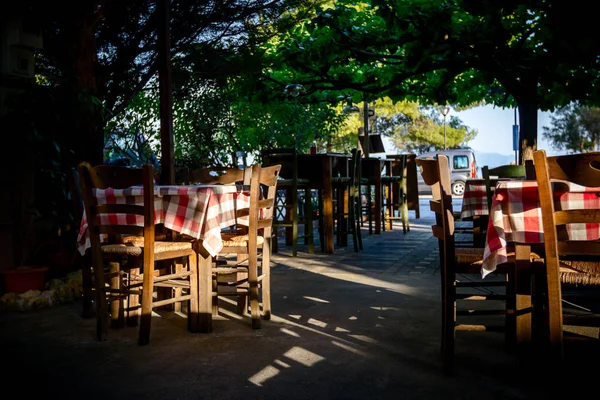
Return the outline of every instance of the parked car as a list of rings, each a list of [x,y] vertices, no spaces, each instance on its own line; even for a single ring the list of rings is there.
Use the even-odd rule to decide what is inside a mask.
[[[442,150],[427,152],[417,156],[418,159],[429,158],[435,159],[439,153],[448,157],[451,176],[450,178],[451,182],[452,194],[455,195],[460,196],[464,193],[466,180],[470,178],[477,178],[477,166],[474,152],[470,149],[450,149],[446,150]],[[420,173],[418,175],[419,193],[431,193],[431,189],[424,182]]]

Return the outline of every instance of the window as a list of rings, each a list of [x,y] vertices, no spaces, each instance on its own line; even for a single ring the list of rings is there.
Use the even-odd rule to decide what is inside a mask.
[[[464,155],[459,155],[461,156],[454,156],[453,159],[453,169],[470,169],[468,156]]]

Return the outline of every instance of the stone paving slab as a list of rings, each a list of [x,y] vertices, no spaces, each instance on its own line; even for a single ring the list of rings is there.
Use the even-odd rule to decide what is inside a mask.
[[[163,311],[154,317],[150,345],[140,348],[136,343],[137,330],[133,328],[110,330],[107,342],[97,342],[94,337],[95,320],[80,318],[80,304],[74,303],[27,313],[0,313],[1,358],[4,365],[2,383],[5,393],[14,393],[7,398],[120,399],[381,399],[554,399],[564,388],[573,399],[578,394],[571,384],[561,386],[539,374],[529,361],[505,351],[503,334],[499,332],[458,332],[457,337],[455,377],[442,375],[440,360],[440,321],[439,258],[436,241],[431,234],[432,215],[422,201],[420,220],[411,217],[411,232],[403,234],[401,228],[369,236],[363,229],[364,251],[356,254],[351,249],[337,250],[334,255],[306,254],[304,247],[294,259],[284,245],[273,257],[272,284],[273,319],[263,322],[261,330],[251,330],[249,318],[237,316],[231,301],[223,300],[220,316],[215,318],[213,333],[193,334],[187,332],[185,318]],[[590,352],[594,347],[585,347],[585,354],[600,354]]]

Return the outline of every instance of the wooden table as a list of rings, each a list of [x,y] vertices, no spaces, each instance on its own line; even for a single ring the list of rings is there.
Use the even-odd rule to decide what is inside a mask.
[[[345,177],[349,177],[349,168],[348,164],[351,159],[351,155],[338,153],[327,153],[323,154],[302,154],[298,155],[298,174],[299,178],[308,179],[311,183],[312,189],[322,190],[323,200],[323,220],[324,252],[330,254],[334,252],[334,228],[333,205],[333,194],[332,177],[336,176]]]
[[[544,240],[542,219],[537,182],[530,180],[511,180],[498,182],[493,198],[487,232],[482,269],[483,277],[495,270],[496,266],[507,261],[507,244],[515,243],[516,261],[515,283],[516,287],[516,340],[518,345],[529,344],[532,340],[532,293],[530,263],[530,252],[533,246],[534,251],[543,246]],[[594,209],[600,208],[600,198],[597,191],[586,189],[573,184],[554,184],[553,191],[556,206],[563,210],[582,207]],[[597,240],[600,236],[600,226],[593,224],[573,224],[566,229],[565,234],[572,240]]]
[[[369,184],[375,187],[374,210],[373,216],[375,228],[374,231],[375,234],[380,234],[382,229],[382,196],[383,192],[382,177],[382,173],[386,168],[391,171],[391,162],[394,161],[390,159],[372,158],[362,158],[362,178],[366,178],[369,180]],[[369,233],[371,233],[371,226],[370,229]]]
[[[248,187],[232,185],[198,185],[164,186],[158,185],[154,187],[155,195],[155,224],[163,224],[167,228],[197,239],[196,246],[198,253],[199,317],[199,332],[212,332],[212,257],[217,255],[223,246],[220,230],[239,222],[236,216],[236,209],[248,207],[250,201]],[[133,204],[143,204],[143,187],[136,186],[125,189],[95,189],[94,194],[98,200],[99,204],[131,202]],[[90,245],[87,220],[84,212],[81,222],[77,246],[82,256]],[[143,217],[134,215],[112,215],[100,214],[100,223],[105,218],[122,218],[124,223],[143,226]]]

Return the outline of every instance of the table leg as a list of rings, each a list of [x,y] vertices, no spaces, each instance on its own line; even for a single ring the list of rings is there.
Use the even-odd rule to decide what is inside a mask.
[[[375,224],[375,234],[381,234],[382,224],[382,185],[381,176],[377,175],[375,178],[375,210],[374,214]]]
[[[198,253],[198,274],[199,296],[199,331],[203,333],[210,333],[212,330],[212,256],[202,254]]]
[[[524,244],[516,244],[515,250],[516,254],[515,288],[516,292],[515,317],[516,345],[520,348],[531,346],[532,334],[532,301],[531,278],[531,265],[530,260],[531,246]]]
[[[331,179],[332,169],[331,161],[329,157],[324,157],[323,160],[322,176],[323,192],[323,232],[325,243],[325,253],[331,254],[334,253],[334,236],[333,213],[333,192]]]

